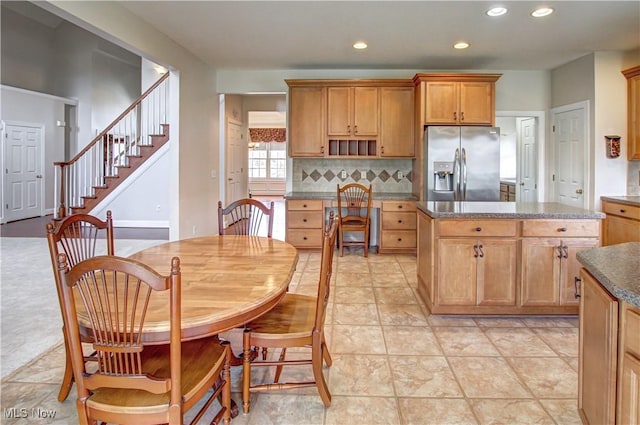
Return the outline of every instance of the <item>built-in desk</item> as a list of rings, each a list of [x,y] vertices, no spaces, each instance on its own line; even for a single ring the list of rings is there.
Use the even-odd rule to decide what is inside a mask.
[[[416,246],[416,215],[415,202],[418,198],[412,194],[404,193],[378,192],[373,191],[371,218],[370,245],[371,252],[415,252]],[[322,231],[327,222],[330,211],[336,211],[337,205],[337,192],[290,192],[284,195],[286,202],[286,241],[301,249],[320,250],[322,243]],[[352,237],[361,237],[361,233]]]

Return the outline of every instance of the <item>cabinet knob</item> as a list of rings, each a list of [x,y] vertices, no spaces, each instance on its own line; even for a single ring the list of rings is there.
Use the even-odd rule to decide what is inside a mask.
[[[307,237],[305,236],[304,235],[303,240],[307,240]]]
[[[624,213],[627,211],[624,209],[620,209],[620,213]]]
[[[325,153],[325,149],[324,146],[321,146],[321,149],[320,151],[323,155]]]
[[[307,208],[307,204],[303,204],[303,208]]]
[[[482,228],[480,227],[476,227],[475,230],[477,232],[481,232],[482,230]]]
[[[402,241],[402,238],[398,238],[397,241],[400,242]]]
[[[559,228],[558,231],[561,232],[566,232],[567,230],[567,228],[565,227],[561,227],[563,228]]]
[[[398,223],[401,224],[402,224],[402,220],[398,220]]]
[[[305,219],[304,217],[303,222],[305,222],[306,224],[307,220],[306,217]]]
[[[461,119],[460,117],[461,121],[464,121],[464,112],[461,112]]]
[[[457,120],[457,111],[456,113],[454,110],[453,115],[454,120]]]

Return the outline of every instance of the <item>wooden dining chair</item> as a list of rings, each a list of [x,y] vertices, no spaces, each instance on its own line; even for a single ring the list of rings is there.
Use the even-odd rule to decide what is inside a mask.
[[[70,268],[65,254],[61,254],[58,263],[58,272],[61,285],[63,313],[69,339],[69,348],[78,395],[77,406],[79,423],[86,424],[108,423],[127,424],[183,424],[183,414],[207,395],[206,400],[191,423],[198,422],[218,397],[221,401],[213,423],[230,423],[230,351],[228,342],[222,342],[215,336],[181,342],[181,275],[179,258],[172,257],[169,276],[162,276],[146,265],[135,260],[114,256],[98,256],[83,261]],[[170,324],[170,343],[149,345],[142,341],[149,300],[154,297],[165,300],[164,308]],[[79,322],[90,335],[98,359],[96,371],[87,370],[83,357]]]
[[[248,414],[250,407],[250,393],[255,392],[316,386],[324,405],[328,407],[331,402],[331,396],[323,372],[323,361],[330,367],[332,361],[325,339],[324,328],[326,309],[329,299],[333,257],[336,243],[337,222],[331,213],[330,223],[324,233],[321,257],[321,266],[317,297],[291,293],[287,293],[275,308],[247,325],[243,334],[243,374],[242,383],[243,411]],[[314,380],[306,382],[279,382],[282,370],[286,366],[312,365]],[[277,366],[273,383],[251,385],[251,368],[260,366]],[[278,360],[271,361],[254,358],[253,352],[256,347],[281,348],[281,353]],[[311,347],[311,358],[296,360],[286,360],[286,350],[291,347]]]
[[[218,215],[219,235],[226,235],[230,234],[237,235],[248,235],[257,236],[264,233],[263,225],[267,226],[266,236],[270,238],[272,237],[274,215],[274,203],[272,200],[268,207],[261,202],[251,198],[245,198],[236,201],[223,208],[221,200],[218,203]]]
[[[94,216],[86,214],[75,214],[67,217],[61,221],[47,223],[46,228],[52,267],[59,301],[62,307],[61,288],[57,271],[57,262],[58,256],[62,252],[66,255],[69,266],[73,266],[79,262],[100,254],[114,255],[113,223],[111,211],[107,211],[105,221]],[[64,401],[70,392],[73,384],[73,374],[69,352],[67,345],[68,338],[64,325],[62,329],[65,343],[66,358],[64,374],[58,396],[60,402]],[[94,353],[85,355],[85,361],[96,361]],[[102,243],[98,244],[103,238],[106,244],[106,250],[101,248]]]
[[[368,256],[370,229],[370,220],[372,197],[372,186],[367,187],[357,183],[351,183],[343,186],[337,185],[338,237],[340,252],[340,256],[343,256],[343,252],[344,246],[364,246],[364,257]],[[363,240],[352,241],[345,239],[345,232],[363,232]]]

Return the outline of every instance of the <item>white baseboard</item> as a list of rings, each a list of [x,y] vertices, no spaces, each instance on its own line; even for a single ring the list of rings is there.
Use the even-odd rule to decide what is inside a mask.
[[[168,220],[159,220],[155,221],[145,220],[114,220],[113,227],[130,228],[169,228],[170,224]]]

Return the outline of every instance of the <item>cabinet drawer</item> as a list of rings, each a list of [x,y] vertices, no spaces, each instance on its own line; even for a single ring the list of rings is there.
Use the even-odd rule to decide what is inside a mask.
[[[441,220],[439,223],[439,232],[440,236],[462,236],[467,237],[490,236],[516,236],[517,229],[515,220]]]
[[[321,229],[323,225],[323,217],[321,212],[313,211],[289,211],[287,214],[287,227],[292,228],[314,228]]]
[[[625,312],[625,322],[626,322],[624,339],[625,351],[633,353],[636,357],[640,358],[640,311],[628,309]]]
[[[522,237],[599,237],[600,233],[600,222],[597,220],[522,220]]]
[[[382,210],[392,212],[392,211],[415,212],[416,210],[416,203],[413,201],[384,201],[382,204]]]
[[[291,211],[294,210],[302,211],[306,210],[321,211],[323,210],[323,200],[287,200],[287,210]]]
[[[516,189],[515,185],[508,185],[508,191],[510,194],[514,194],[516,193]]]
[[[393,248],[416,248],[416,232],[414,231],[394,230],[396,231],[385,231],[381,232],[381,245],[384,249]]]
[[[640,207],[622,204],[608,202],[604,201],[603,204],[603,211],[604,213],[623,217],[636,219],[640,220]]]
[[[416,213],[392,212],[383,212],[382,217],[382,229],[414,230],[416,229]]]
[[[305,248],[308,247],[322,247],[322,233],[321,229],[287,229],[287,242],[297,247]]]

